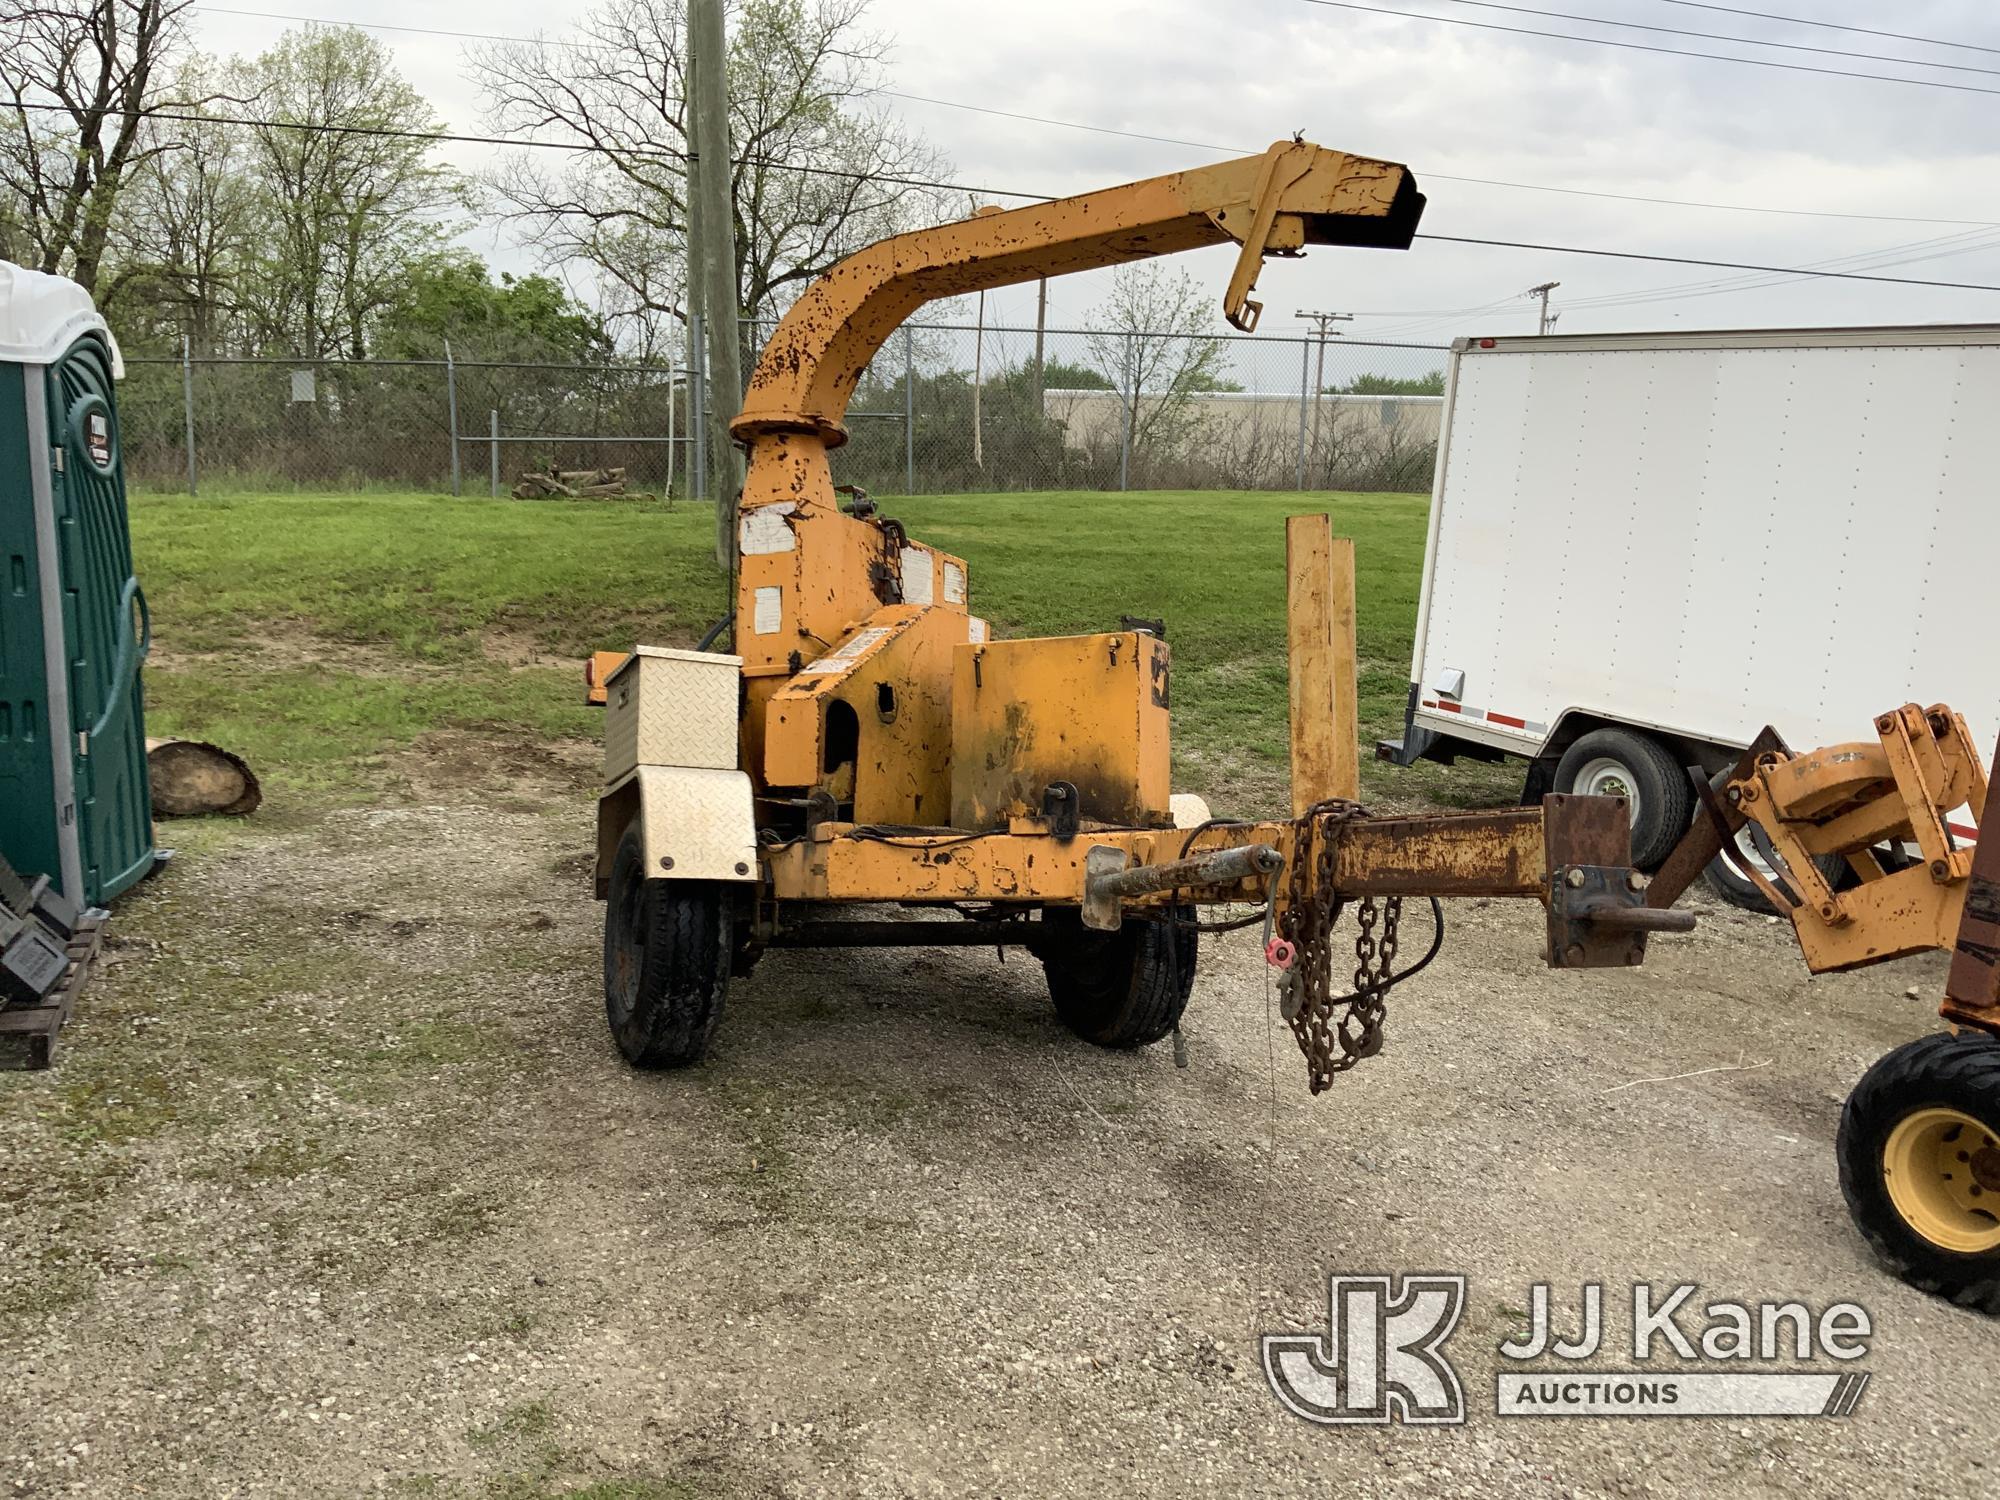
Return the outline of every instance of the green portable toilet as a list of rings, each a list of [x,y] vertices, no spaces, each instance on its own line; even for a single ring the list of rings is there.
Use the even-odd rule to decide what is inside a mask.
[[[23,874],[46,873],[68,898],[83,905],[102,905],[149,872],[155,860],[147,775],[140,669],[151,639],[145,603],[132,567],[114,383],[124,371],[116,344],[85,290],[73,282],[0,262],[0,851]]]

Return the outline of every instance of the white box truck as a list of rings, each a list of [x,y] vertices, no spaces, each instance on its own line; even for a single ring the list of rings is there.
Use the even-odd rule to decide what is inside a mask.
[[[1990,647],[1995,605],[1980,578],[2000,539],[2000,326],[1933,326],[1458,339],[1450,359],[1404,735],[1377,748],[1390,761],[1526,758],[1528,797],[1551,791],[1624,793],[1632,799],[1634,863],[1657,864],[1687,825],[1695,800],[1685,768],[1720,769],[1769,723],[1796,749],[1873,738],[1873,717],[1906,702],[1952,704],[1984,748],[2000,728],[2000,655]],[[1755,906],[1755,889],[1720,860],[1709,876],[1724,896]]]

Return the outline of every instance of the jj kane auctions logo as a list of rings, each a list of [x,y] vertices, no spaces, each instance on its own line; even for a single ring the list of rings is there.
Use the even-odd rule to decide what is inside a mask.
[[[1864,1371],[1754,1368],[1826,1359],[1847,1365],[1867,1355],[1874,1328],[1867,1310],[1854,1302],[1834,1302],[1817,1313],[1799,1301],[1711,1302],[1696,1306],[1697,1286],[1683,1283],[1660,1291],[1647,1282],[1630,1287],[1629,1349],[1634,1368],[1584,1368],[1582,1362],[1619,1357],[1607,1350],[1604,1286],[1584,1283],[1569,1334],[1557,1333],[1548,1283],[1530,1286],[1526,1332],[1497,1346],[1502,1360],[1534,1369],[1503,1368],[1496,1379],[1495,1411],[1502,1416],[1846,1416],[1856,1408],[1871,1377]],[[1461,1321],[1468,1283],[1462,1274],[1331,1275],[1326,1334],[1269,1334],[1261,1340],[1265,1374],[1280,1403],[1307,1421],[1325,1424],[1460,1424],[1468,1414],[1463,1384],[1444,1348]]]

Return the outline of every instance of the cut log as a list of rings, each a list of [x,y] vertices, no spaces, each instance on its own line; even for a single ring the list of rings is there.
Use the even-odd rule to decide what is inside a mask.
[[[261,788],[256,776],[240,757],[213,744],[195,741],[147,739],[149,781],[154,815],[167,818],[202,816],[243,816],[255,810],[261,803]]]
[[[521,474],[521,482],[514,492],[518,498],[532,498],[536,496],[560,495],[575,498],[576,490],[553,475],[534,471]]]

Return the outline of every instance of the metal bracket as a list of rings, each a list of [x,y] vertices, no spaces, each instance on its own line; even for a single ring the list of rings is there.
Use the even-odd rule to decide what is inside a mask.
[[[1066,781],[1057,781],[1045,786],[1042,796],[1041,816],[1045,822],[1048,834],[1060,841],[1066,841],[1076,835],[1080,827],[1080,796],[1074,784]]]
[[[1125,870],[1131,861],[1123,849],[1099,845],[1088,849],[1085,862],[1085,883],[1080,906],[1082,924],[1087,928],[1100,931],[1117,931],[1123,923],[1120,896],[1106,887],[1104,878]]]
[[[1648,931],[1689,932],[1695,927],[1695,914],[1646,906],[1646,878],[1626,866],[1564,865],[1550,871],[1548,913],[1548,946],[1550,967],[1572,969],[1640,965],[1644,959]]]

